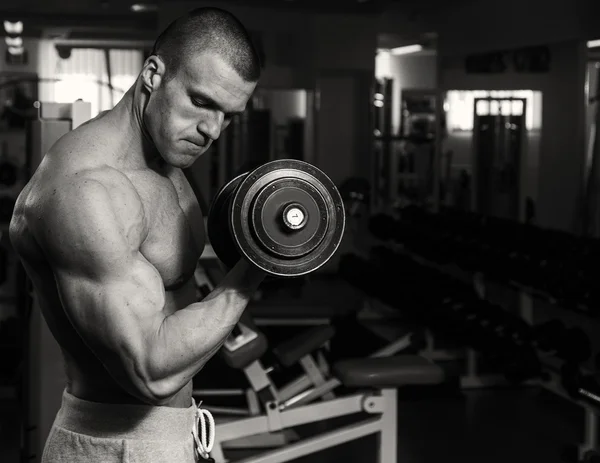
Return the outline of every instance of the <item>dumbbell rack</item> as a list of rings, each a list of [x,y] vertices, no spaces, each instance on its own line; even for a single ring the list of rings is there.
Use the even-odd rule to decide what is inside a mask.
[[[529,380],[524,382],[523,386],[536,386],[541,387],[570,402],[582,408],[584,413],[583,440],[577,447],[578,460],[582,462],[587,452],[598,452],[598,415],[600,408],[581,400],[575,399],[567,394],[561,384],[560,368],[555,359],[549,356],[539,353],[550,377],[550,380]],[[507,381],[500,375],[482,375],[478,373],[478,355],[476,350],[468,347],[465,352],[465,373],[460,379],[460,385],[462,389],[470,389],[504,385]],[[482,273],[469,273],[459,268],[439,265],[428,260],[408,250],[401,245],[391,244],[395,251],[399,251],[411,258],[418,263],[448,274],[461,280],[472,282],[475,290],[482,299],[486,297],[486,285]],[[533,301],[536,291],[511,282],[511,287],[518,290],[519,304],[519,314],[529,325],[533,324]],[[435,339],[432,332],[428,329],[426,347],[419,354],[432,360],[443,360],[456,358],[455,354],[435,348]],[[590,373],[584,370],[584,374]]]
[[[483,375],[478,372],[478,358],[477,351],[471,348],[467,348],[464,355],[465,363],[465,374],[460,377],[460,385],[462,389],[470,389],[497,386],[506,384],[506,380],[500,374],[487,374]],[[401,252],[412,259],[419,264],[432,268],[436,270],[450,275],[462,281],[472,283],[477,293],[483,298],[485,294],[485,285],[481,274],[470,274],[457,267],[442,266],[431,262],[424,258],[416,254],[411,252],[400,245],[391,244],[395,251]],[[437,349],[435,345],[435,338],[433,334],[430,330],[426,330],[426,345],[424,349],[420,351],[421,355],[433,361],[439,361],[456,359],[456,352],[452,352],[442,349]],[[529,319],[532,317],[528,315]]]

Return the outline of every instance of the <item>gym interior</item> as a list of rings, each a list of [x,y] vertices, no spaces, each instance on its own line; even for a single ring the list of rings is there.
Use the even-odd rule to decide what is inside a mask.
[[[600,141],[598,137],[600,76],[600,4],[591,0],[569,1],[369,0],[279,0],[191,2],[158,0],[139,3],[110,0],[48,1],[30,0],[0,7],[4,36],[0,46],[0,462],[38,462],[66,385],[62,355],[39,310],[34,292],[9,240],[8,229],[16,198],[56,140],[117,103],[136,79],[158,33],[177,16],[197,6],[217,6],[233,12],[249,30],[261,57],[262,77],[246,109],[186,174],[206,219],[223,186],[241,174],[277,160],[303,161],[323,171],[338,193],[338,241],[315,270],[294,275],[272,273],[264,281],[224,346],[193,379],[193,395],[214,416],[216,436],[211,455],[216,462],[324,462],[433,463],[442,459],[465,463],[600,462],[597,421],[600,402],[599,290],[594,279],[594,256],[600,255]],[[221,256],[208,241],[194,276],[199,301],[224,277]]]

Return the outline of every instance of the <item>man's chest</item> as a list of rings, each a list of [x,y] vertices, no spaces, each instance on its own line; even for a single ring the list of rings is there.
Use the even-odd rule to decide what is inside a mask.
[[[189,184],[180,170],[171,172],[166,176],[156,176],[151,183],[147,179],[135,178],[131,179],[142,201],[146,218],[147,234],[140,248],[140,252],[160,273],[166,289],[171,290],[177,289],[187,282],[193,275],[199,258],[203,250],[205,242],[205,234],[203,217],[197,200]]]

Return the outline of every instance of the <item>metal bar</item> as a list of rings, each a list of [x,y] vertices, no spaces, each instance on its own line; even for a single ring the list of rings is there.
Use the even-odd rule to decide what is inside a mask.
[[[98,40],[92,39],[88,40],[76,39],[60,39],[53,42],[56,47],[84,48],[93,49],[138,49],[151,48],[153,44],[153,41],[139,40],[114,40],[108,39]]]
[[[424,350],[419,352],[419,355],[431,361],[444,361],[455,360],[460,357],[456,352],[452,352],[447,350],[434,350],[430,351]]]
[[[326,381],[320,370],[318,366],[314,360],[311,355],[306,355],[300,359],[300,363],[304,370],[306,374],[309,378],[312,384],[319,386],[325,383]]]
[[[253,390],[258,391],[262,390],[263,388],[272,386],[272,385],[260,361],[256,360],[249,365],[245,369],[244,367],[244,372],[247,378],[251,385]]]
[[[363,409],[362,402],[365,396],[362,394],[352,396],[291,409],[282,411],[280,417],[283,427],[288,428],[347,415],[358,413]],[[216,435],[219,441],[223,442],[241,437],[269,432],[268,421],[265,416],[261,416],[251,418],[243,419],[217,425]]]
[[[472,348],[467,349],[466,362],[467,377],[477,377],[477,352]]]
[[[202,404],[202,408],[204,408],[213,413],[220,415],[244,416],[249,416],[250,414],[249,410],[244,408],[234,407],[212,406],[209,404]]]
[[[460,385],[461,389],[471,389],[487,387],[496,386],[506,386],[508,383],[505,377],[500,375],[471,375],[467,376],[460,377]]]
[[[397,426],[398,428],[397,417],[398,410],[397,403],[397,389],[383,389],[379,402],[383,406],[384,412],[381,416],[381,430],[379,444],[379,454],[378,463],[396,463],[398,454],[397,446],[398,434]]]
[[[342,384],[341,381],[336,378],[332,378],[324,384],[317,387],[313,388],[290,399],[283,404],[283,408],[286,409],[288,408],[306,404],[320,398],[325,394],[330,392]]]
[[[257,317],[254,321],[257,326],[308,326],[325,325],[330,324],[330,318],[297,318],[293,319],[289,318],[279,318],[261,317]]]
[[[241,460],[235,463],[283,463],[333,447],[365,436],[379,432],[381,428],[380,418],[372,418],[356,424],[349,425],[339,429],[321,434],[312,438],[306,439],[297,443],[285,446],[284,448],[269,452],[253,457]]]
[[[327,379],[320,369],[318,365],[314,359],[312,355],[306,355],[300,359],[300,363],[304,370],[307,376],[309,377],[312,384],[317,387],[324,385],[327,381]],[[330,400],[334,398],[334,395],[331,390],[323,394],[322,398],[326,400]]]
[[[519,291],[519,304],[520,314],[523,319],[529,324],[533,324],[533,309],[532,298],[530,294],[525,291]]]
[[[105,60],[105,69],[107,73],[108,84],[109,92],[109,99],[111,108],[114,107],[114,88],[112,84],[113,81],[112,76],[112,70],[110,56],[110,48],[103,48]]]
[[[193,396],[238,396],[246,394],[245,390],[241,389],[193,389]]]
[[[363,400],[369,395],[363,394],[358,394],[350,396],[290,409],[281,412],[281,420],[285,428],[296,426],[317,421],[323,421],[342,416],[358,413],[364,410],[363,405]]]
[[[306,375],[303,375],[287,384],[279,390],[279,394],[280,400],[284,402],[305,391],[313,385],[310,380]]]
[[[372,357],[385,357],[392,356],[410,346],[411,342],[411,334],[407,334],[396,341],[391,343],[379,350],[370,355]]]
[[[597,449],[598,443],[598,437],[597,433],[598,429],[598,418],[596,413],[592,410],[586,409],[585,412],[584,441],[581,448],[585,451]]]

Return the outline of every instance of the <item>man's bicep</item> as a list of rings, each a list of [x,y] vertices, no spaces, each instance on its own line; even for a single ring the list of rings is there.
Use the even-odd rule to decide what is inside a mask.
[[[87,343],[104,350],[112,350],[132,344],[129,348],[137,350],[139,340],[146,337],[160,326],[165,299],[164,289],[157,271],[149,264],[142,262],[136,262],[126,276],[122,274],[117,278],[106,276],[101,280],[91,278],[58,268],[54,271],[57,288],[64,310],[76,329]]]
[[[158,272],[149,264],[138,260],[126,275],[121,274],[118,279],[105,276],[101,281],[60,269],[54,271],[57,288],[65,313],[80,336],[118,382],[132,393],[140,392],[148,378],[145,373],[149,360],[147,356],[154,338],[158,334],[163,318],[165,295]]]

